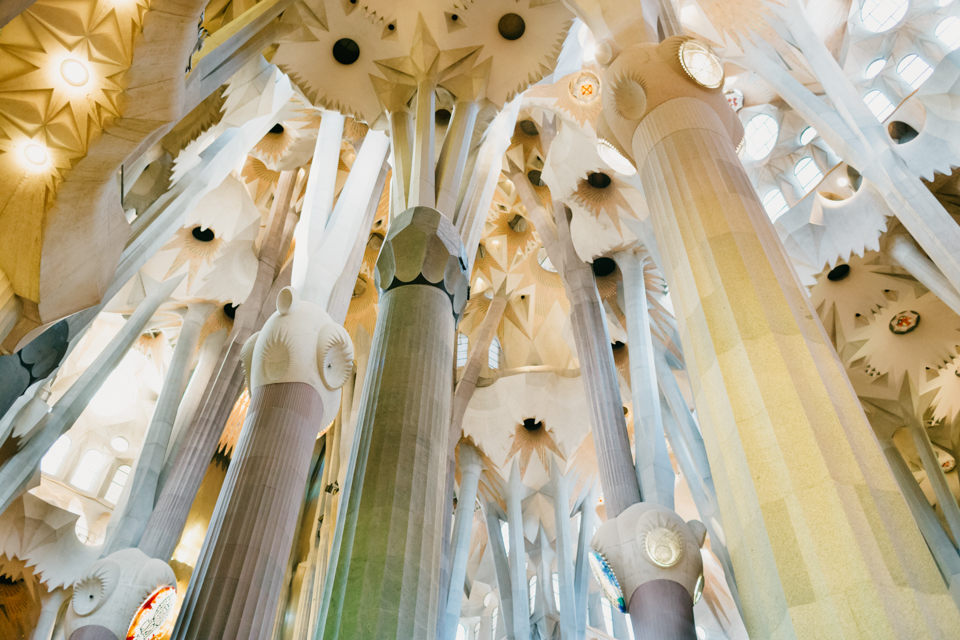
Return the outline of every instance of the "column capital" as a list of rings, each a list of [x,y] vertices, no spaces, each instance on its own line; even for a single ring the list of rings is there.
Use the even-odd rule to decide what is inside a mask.
[[[354,357],[353,343],[345,329],[332,320],[325,310],[313,303],[300,300],[298,291],[292,287],[285,287],[278,295],[276,312],[265,322],[262,330],[252,335],[243,346],[241,356],[250,390],[266,385],[287,382],[302,382],[313,387],[325,401],[327,407],[326,398],[335,393],[343,386],[352,370]]]
[[[653,503],[636,503],[623,511],[619,516],[604,523],[593,536],[590,546],[602,555],[609,565],[621,586],[624,599],[628,602],[638,587],[655,580],[669,580],[681,584],[695,601],[698,582],[704,570],[700,550],[705,540],[706,528],[698,519],[686,522],[675,512]]]
[[[93,563],[73,584],[73,594],[64,621],[65,637],[70,638],[78,630],[85,627],[100,627],[110,630],[119,638],[126,638],[133,618],[151,596],[164,588],[176,588],[176,577],[169,565],[161,560],[152,558],[135,548],[129,548],[114,553]],[[157,601],[154,610],[156,616],[175,614],[175,598],[163,602]]]
[[[376,284],[385,291],[412,284],[432,286],[441,289],[451,300],[454,316],[458,317],[467,302],[469,277],[466,268],[468,262],[464,246],[453,223],[436,209],[419,206],[405,210],[391,223],[389,232],[384,241],[377,263]]]

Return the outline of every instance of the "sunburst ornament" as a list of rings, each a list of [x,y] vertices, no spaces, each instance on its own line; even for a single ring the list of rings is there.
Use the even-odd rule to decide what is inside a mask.
[[[607,215],[617,232],[622,235],[620,216],[625,214],[632,216],[632,208],[624,196],[623,190],[628,186],[614,176],[600,172],[594,172],[578,182],[576,191],[572,194],[572,198],[575,203],[599,220],[603,214]]]
[[[520,469],[522,479],[532,455],[535,451],[545,470],[549,469],[547,455],[548,450],[558,456],[561,460],[565,460],[565,456],[560,451],[554,439],[552,432],[544,426],[543,422],[534,418],[528,418],[516,426],[512,439],[512,445],[504,461],[510,460],[514,454],[520,453]]]
[[[298,137],[292,128],[284,127],[283,124],[278,123],[256,144],[250,154],[257,157],[265,162],[276,163],[292,145]]]
[[[165,277],[165,279],[177,272],[184,264],[188,264],[188,290],[191,286],[202,266],[209,266],[217,256],[224,242],[222,238],[218,237],[213,230],[196,226],[194,227],[184,227],[178,230],[170,241],[164,246],[162,250],[179,250]]]

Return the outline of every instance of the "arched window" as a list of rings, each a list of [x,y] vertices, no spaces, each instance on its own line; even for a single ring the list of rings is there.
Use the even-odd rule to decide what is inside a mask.
[[[457,629],[456,640],[466,640],[466,630],[463,624],[460,622]]]
[[[787,211],[789,207],[782,193],[779,189],[774,188],[766,192],[762,200],[763,205],[770,218],[774,220]]]
[[[886,96],[880,90],[874,90],[867,93],[864,97],[864,101],[873,114],[881,121],[885,120],[894,110],[894,107]]]
[[[606,597],[601,597],[602,613],[603,615],[605,628],[607,633],[612,636],[614,632],[613,623],[613,612],[612,607],[609,601]]]
[[[490,345],[488,352],[488,365],[490,369],[497,369],[500,367],[501,347],[500,343],[497,337],[494,337]]]
[[[555,607],[559,612],[560,606],[560,590],[559,577],[557,572],[552,573],[552,582],[555,605]]]
[[[474,640],[479,640],[479,636],[480,632],[481,624],[480,622],[477,622],[474,627]]]
[[[90,491],[102,467],[104,457],[102,453],[94,449],[89,449],[83,456],[70,481],[76,487],[85,491]]]
[[[809,126],[802,130],[799,136],[799,141],[800,145],[804,146],[808,144],[814,140],[818,135],[818,131],[814,128]]]
[[[759,114],[750,119],[744,129],[745,143],[745,155],[751,160],[762,160],[768,156],[776,144],[779,132],[779,126],[774,118],[765,114]]]
[[[864,0],[860,13],[860,17],[864,27],[871,31],[879,33],[895,27],[905,15],[909,6],[908,0]]]
[[[933,73],[933,69],[928,64],[915,54],[909,54],[901,60],[896,69],[898,74],[914,89],[918,89],[923,83]]]
[[[865,69],[865,77],[869,79],[877,76],[883,70],[886,65],[886,59],[880,58],[871,62]]]
[[[110,444],[113,449],[119,452],[123,452],[127,450],[129,446],[129,442],[123,437],[117,436],[112,439]]]
[[[501,534],[506,554],[509,554],[510,549],[509,530],[509,526],[507,522],[501,522]]]
[[[127,465],[121,465],[117,470],[107,491],[104,499],[112,504],[116,505],[131,471],[131,467]]]
[[[468,359],[469,349],[469,339],[467,335],[458,332],[457,341],[457,367],[461,367],[466,365]]]
[[[953,50],[960,46],[960,19],[954,16],[949,16],[940,22],[935,29],[935,36],[942,41],[949,49]]]
[[[49,475],[57,475],[59,472],[64,459],[69,451],[72,443],[70,438],[66,435],[61,435],[51,447],[41,460],[41,471]]]
[[[556,268],[551,261],[547,253],[545,248],[541,248],[538,252],[538,262],[543,269],[553,273],[558,273]]]
[[[535,606],[537,591],[537,575],[532,575],[528,582],[528,586],[530,606],[530,611],[533,612]]]
[[[821,172],[814,162],[811,157],[803,157],[795,166],[795,175],[804,193],[807,194],[822,180],[823,176]]]
[[[499,619],[499,607],[495,607],[493,611],[491,618],[491,640],[496,640],[497,634],[497,627]]]

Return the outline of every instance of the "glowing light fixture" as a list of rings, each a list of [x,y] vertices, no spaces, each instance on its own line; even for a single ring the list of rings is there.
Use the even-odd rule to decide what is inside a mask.
[[[77,60],[73,59],[67,59],[62,62],[60,71],[62,76],[66,82],[76,87],[80,87],[86,84],[89,79],[89,73],[85,65]]]
[[[24,155],[27,161],[38,166],[45,164],[48,159],[48,155],[45,149],[39,145],[35,144],[29,144],[24,149]]]

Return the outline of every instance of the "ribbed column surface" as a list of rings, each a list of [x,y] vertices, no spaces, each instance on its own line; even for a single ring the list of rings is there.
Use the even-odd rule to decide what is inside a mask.
[[[239,359],[241,345],[233,342],[225,353],[218,375],[209,381],[210,391],[203,407],[196,415],[186,434],[139,543],[138,548],[149,556],[166,561],[170,559],[182,534],[189,513],[226,422],[243,385],[243,372]]]
[[[289,382],[265,385],[254,389],[246,419],[175,628],[171,637],[178,640],[223,638],[240,639],[265,639],[271,636],[316,437],[323,420],[323,407],[318,391],[305,383]]]
[[[453,507],[445,502],[444,480],[452,391],[454,324],[450,300],[439,288],[422,285],[405,285],[383,293],[357,423],[361,441],[350,499],[346,510],[348,518],[355,518],[355,531],[351,537],[352,524],[347,522],[329,611],[323,640],[431,640],[437,636],[443,520],[444,511]]]
[[[69,640],[119,640],[113,632],[106,628],[98,625],[89,625],[76,630],[71,635]]]
[[[634,137],[634,151],[674,303],[698,413],[723,516],[724,531],[740,591],[747,629],[752,637],[769,639],[818,637],[880,639],[956,637],[960,616],[900,493],[853,389],[715,112],[699,99],[678,97],[659,106],[642,121]]]
[[[673,580],[654,580],[643,584],[635,590],[629,601],[628,610],[633,628],[635,640],[697,640],[692,598],[685,587]]]

